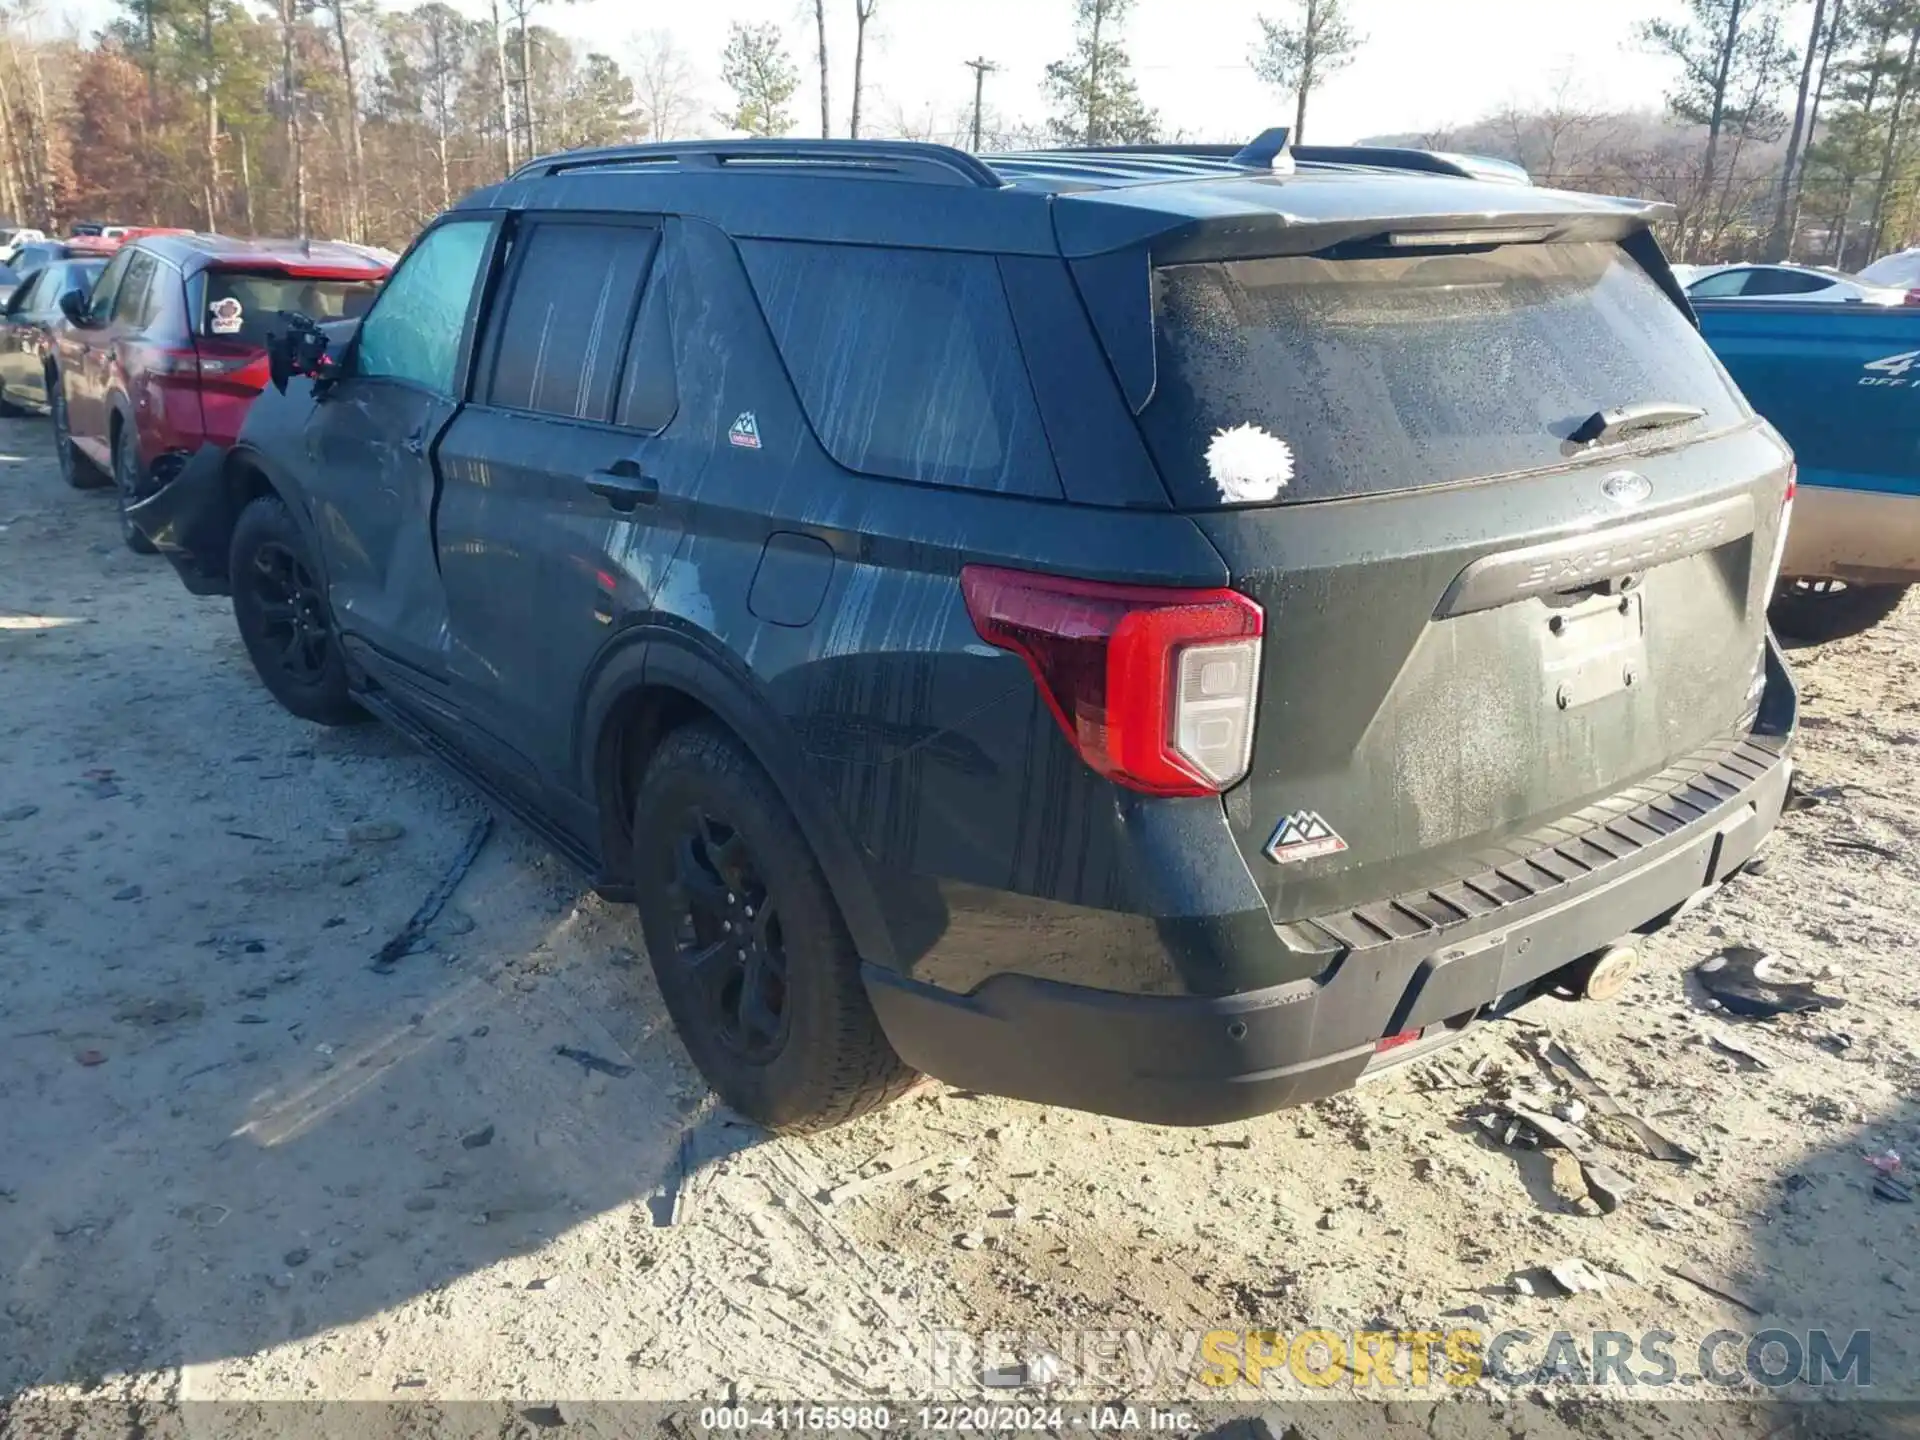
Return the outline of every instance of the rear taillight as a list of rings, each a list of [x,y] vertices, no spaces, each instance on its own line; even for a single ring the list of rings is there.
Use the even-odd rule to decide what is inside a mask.
[[[223,388],[242,387],[255,390],[264,389],[270,378],[268,358],[264,348],[232,342],[222,343],[202,340],[198,348],[199,372],[204,381],[222,382]]]
[[[1775,547],[1771,562],[1768,581],[1762,596],[1762,603],[1769,603],[1777,587],[1784,558],[1793,505],[1797,490],[1797,464],[1790,466],[1783,499]]]
[[[145,367],[151,375],[171,376],[197,379],[201,373],[200,357],[194,349],[164,349],[151,352],[146,358]]]
[[[1120,785],[1159,796],[1196,796],[1224,792],[1245,776],[1250,760],[1262,647],[1263,613],[1256,603],[1233,590],[1144,587],[1068,579],[982,566],[966,566],[961,581],[970,616],[985,641],[1022,656],[1067,738],[1090,767]]]
[[[1910,288],[1905,293],[1904,299],[1903,303],[1907,305],[1920,305],[1920,288]]]

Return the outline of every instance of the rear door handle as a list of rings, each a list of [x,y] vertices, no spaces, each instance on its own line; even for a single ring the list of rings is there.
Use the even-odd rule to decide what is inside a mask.
[[[424,458],[426,451],[426,436],[425,427],[414,429],[405,437],[404,446],[408,453],[417,458]]]
[[[630,512],[642,505],[656,504],[660,493],[658,480],[646,475],[637,462],[622,459],[609,468],[590,472],[586,482],[589,489],[604,498],[617,511]]]

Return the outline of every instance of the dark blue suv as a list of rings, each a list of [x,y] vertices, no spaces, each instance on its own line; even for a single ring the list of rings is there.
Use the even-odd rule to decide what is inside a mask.
[[[959,1085],[1165,1123],[1212,1123],[1327,1094],[1548,989],[1615,989],[1633,960],[1619,938],[1653,928],[1750,859],[1780,810],[1796,699],[1764,625],[1792,487],[1791,456],[1714,363],[1650,231],[1658,206],[1537,189],[1458,159],[1411,151],[1290,149],[1273,133],[1247,147],[984,156],[907,143],[695,143],[550,156],[471,196],[425,231],[361,323],[275,337],[278,380],[231,451],[202,454],[134,515],[197,591],[227,594],[261,678],[294,714],[333,724],[372,712],[432,748],[638,910],[667,1004],[693,1057],[731,1105],[774,1127],[831,1124],[894,1096],[921,1070]]]

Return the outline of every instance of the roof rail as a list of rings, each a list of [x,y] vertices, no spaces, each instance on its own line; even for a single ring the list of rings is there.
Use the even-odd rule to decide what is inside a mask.
[[[536,158],[515,170],[513,180],[546,177],[577,170],[653,164],[721,168],[730,166],[851,171],[871,177],[996,189],[1006,183],[975,156],[952,147],[932,143],[879,140],[808,140],[752,139],[624,145],[576,150]]]

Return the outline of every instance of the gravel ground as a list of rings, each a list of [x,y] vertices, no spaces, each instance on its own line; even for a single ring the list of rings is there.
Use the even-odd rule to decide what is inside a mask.
[[[1538,1360],[1546,1336],[1565,1330],[1590,1364],[1594,1331],[1672,1331],[1681,1374],[1709,1331],[1870,1331],[1875,1395],[1916,1400],[1916,1206],[1874,1196],[1869,1154],[1920,1155],[1915,1095],[1920,796],[1920,607],[1862,637],[1795,656],[1805,704],[1802,781],[1826,799],[1785,822],[1765,861],[1647,946],[1645,969],[1613,1004],[1546,1002],[1346,1098],[1212,1131],[1157,1129],[929,1087],[886,1112],[822,1137],[773,1140],[716,1107],[668,1027],[635,924],[504,818],[424,942],[385,974],[371,965],[487,815],[477,796],[378,727],[322,731],[285,716],[252,678],[223,601],[187,597],[164,564],[121,547],[107,497],[61,487],[43,423],[0,420],[0,1400],[24,1434],[36,1409],[79,1394],[123,1402],[325,1400],[552,1402],[981,1395],[982,1367],[1027,1360],[1025,1398],[1297,1401],[1296,1434],[1673,1433],[1672,1412],[1619,1399],[1721,1397],[1685,1411],[1687,1427],[1732,1437],[1767,1427],[1758,1392],[1696,1385],[1586,1391],[1518,1382],[1364,1389],[1387,1409],[1270,1369],[1263,1389],[1214,1389],[1193,1349],[1203,1331],[1353,1330],[1531,1332],[1509,1363]],[[1621,1105],[1699,1158],[1692,1166],[1650,1158],[1619,1128],[1589,1117],[1594,1153],[1635,1187],[1615,1212],[1600,1214],[1574,1165],[1480,1123],[1500,1098],[1581,1114],[1535,1059],[1548,1028]],[[1711,1012],[1688,967],[1732,942],[1773,950],[1846,1006],[1812,1015],[1742,1023]],[[1537,1268],[1579,1258],[1604,1288],[1568,1295]],[[1844,1412],[1821,1403],[1793,1411],[1795,1425]]]

